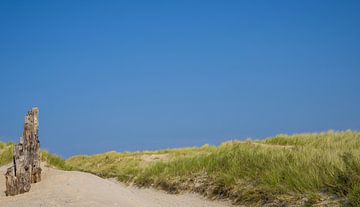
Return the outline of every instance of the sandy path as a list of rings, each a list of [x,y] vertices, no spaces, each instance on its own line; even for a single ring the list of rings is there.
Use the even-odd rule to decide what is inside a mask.
[[[96,176],[91,174],[74,171],[70,172],[47,168],[43,168],[43,180],[39,183],[33,184],[30,192],[12,197],[6,197],[4,193],[5,187],[5,179],[3,175],[5,171],[6,167],[0,167],[0,207],[7,207],[61,207],[65,206],[87,207],[91,206],[102,207],[109,207],[113,206],[126,207],[178,207],[182,206],[186,207],[190,206],[195,207],[219,207],[232,206],[227,202],[209,201],[197,195],[193,194],[172,195],[151,189],[140,189],[133,187],[128,187]]]

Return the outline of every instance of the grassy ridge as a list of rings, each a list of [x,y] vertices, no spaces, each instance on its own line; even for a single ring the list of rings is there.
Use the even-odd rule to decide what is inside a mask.
[[[205,145],[199,148],[193,148],[127,153],[110,152],[91,156],[75,156],[65,161],[61,157],[51,154],[46,151],[42,152],[42,159],[51,165],[61,169],[70,170],[77,170],[92,173],[106,178],[115,177],[120,181],[141,186],[149,186],[162,189],[172,193],[184,191],[193,191],[214,198],[230,198],[234,203],[255,206],[280,206],[289,204],[299,206],[337,206],[341,205],[352,206],[360,206],[360,133],[351,131],[337,132],[331,131],[317,134],[281,135],[260,141],[227,142],[217,147]],[[8,160],[9,153],[5,153],[4,160]],[[6,148],[0,146],[0,150]]]
[[[351,131],[339,132],[330,131],[325,133],[313,134],[302,134],[290,136],[282,135],[261,141],[228,142],[216,147],[204,146],[200,148],[194,148],[182,150],[170,150],[158,152],[134,153],[127,153],[121,154],[114,152],[91,156],[75,156],[66,161],[67,165],[74,169],[89,172],[105,177],[116,177],[121,181],[142,186],[151,186],[163,189],[174,193],[185,190],[195,191],[209,197],[215,197],[230,198],[236,203],[264,205],[266,203],[276,205],[292,203],[298,205],[324,204],[324,202],[345,202],[352,206],[360,206],[360,133]],[[159,159],[148,160],[152,156]]]
[[[65,160],[61,157],[57,155],[50,153],[46,150],[42,150],[41,153],[41,161],[45,162],[50,166],[60,169],[67,170],[71,170],[71,166],[66,165]],[[13,143],[6,143],[0,142],[0,166],[1,166],[12,163],[13,159],[13,153],[15,144]]]
[[[167,162],[176,158],[181,157],[193,157],[201,155],[209,152],[209,147],[205,146],[202,148],[198,148],[176,149],[170,150],[152,151],[138,152],[132,153],[128,152],[124,153],[110,152],[105,153],[91,156],[76,156],[71,158],[66,161],[67,166],[73,169],[87,172],[95,174],[105,178],[116,177],[120,181],[128,183],[129,182],[133,182],[141,173],[142,175],[144,169],[151,168],[154,163],[161,162]]]

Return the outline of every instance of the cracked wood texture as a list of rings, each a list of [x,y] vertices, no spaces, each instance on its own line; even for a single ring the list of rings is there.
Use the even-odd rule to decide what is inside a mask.
[[[6,189],[5,193],[7,196],[21,194],[29,191],[31,187],[31,183],[35,183],[41,181],[41,172],[42,170],[40,166],[40,145],[38,131],[39,133],[39,121],[38,123],[39,109],[37,108],[32,108],[32,110],[28,112],[25,118],[24,131],[20,143],[15,146],[14,151],[13,162],[13,166],[9,167],[5,173],[6,183]]]

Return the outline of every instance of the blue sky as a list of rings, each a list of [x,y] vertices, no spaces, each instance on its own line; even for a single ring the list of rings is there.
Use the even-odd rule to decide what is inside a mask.
[[[40,136],[42,147],[66,157],[76,154],[90,154],[113,150],[120,151],[148,150],[175,147],[198,146],[206,143],[217,144],[229,139],[262,138],[282,133],[316,132],[329,130],[360,130],[360,1],[253,1],[36,1],[9,1],[0,1],[0,139],[4,141],[17,141],[21,135],[24,116],[27,110],[34,106],[40,107]]]

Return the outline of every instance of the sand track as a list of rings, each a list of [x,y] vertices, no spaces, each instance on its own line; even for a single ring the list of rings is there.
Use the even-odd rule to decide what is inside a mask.
[[[140,189],[133,187],[128,187],[96,176],[91,174],[73,171],[69,172],[43,167],[43,180],[39,183],[33,184],[30,192],[12,197],[6,197],[4,193],[5,187],[5,179],[3,175],[7,167],[0,167],[0,207],[65,207],[69,206],[84,207],[94,206],[99,207],[109,207],[113,206],[126,207],[178,207],[182,206],[186,207],[190,206],[197,207],[218,207],[231,206],[228,202],[211,201],[207,200],[198,195],[192,194],[171,195],[163,192],[152,189]]]

